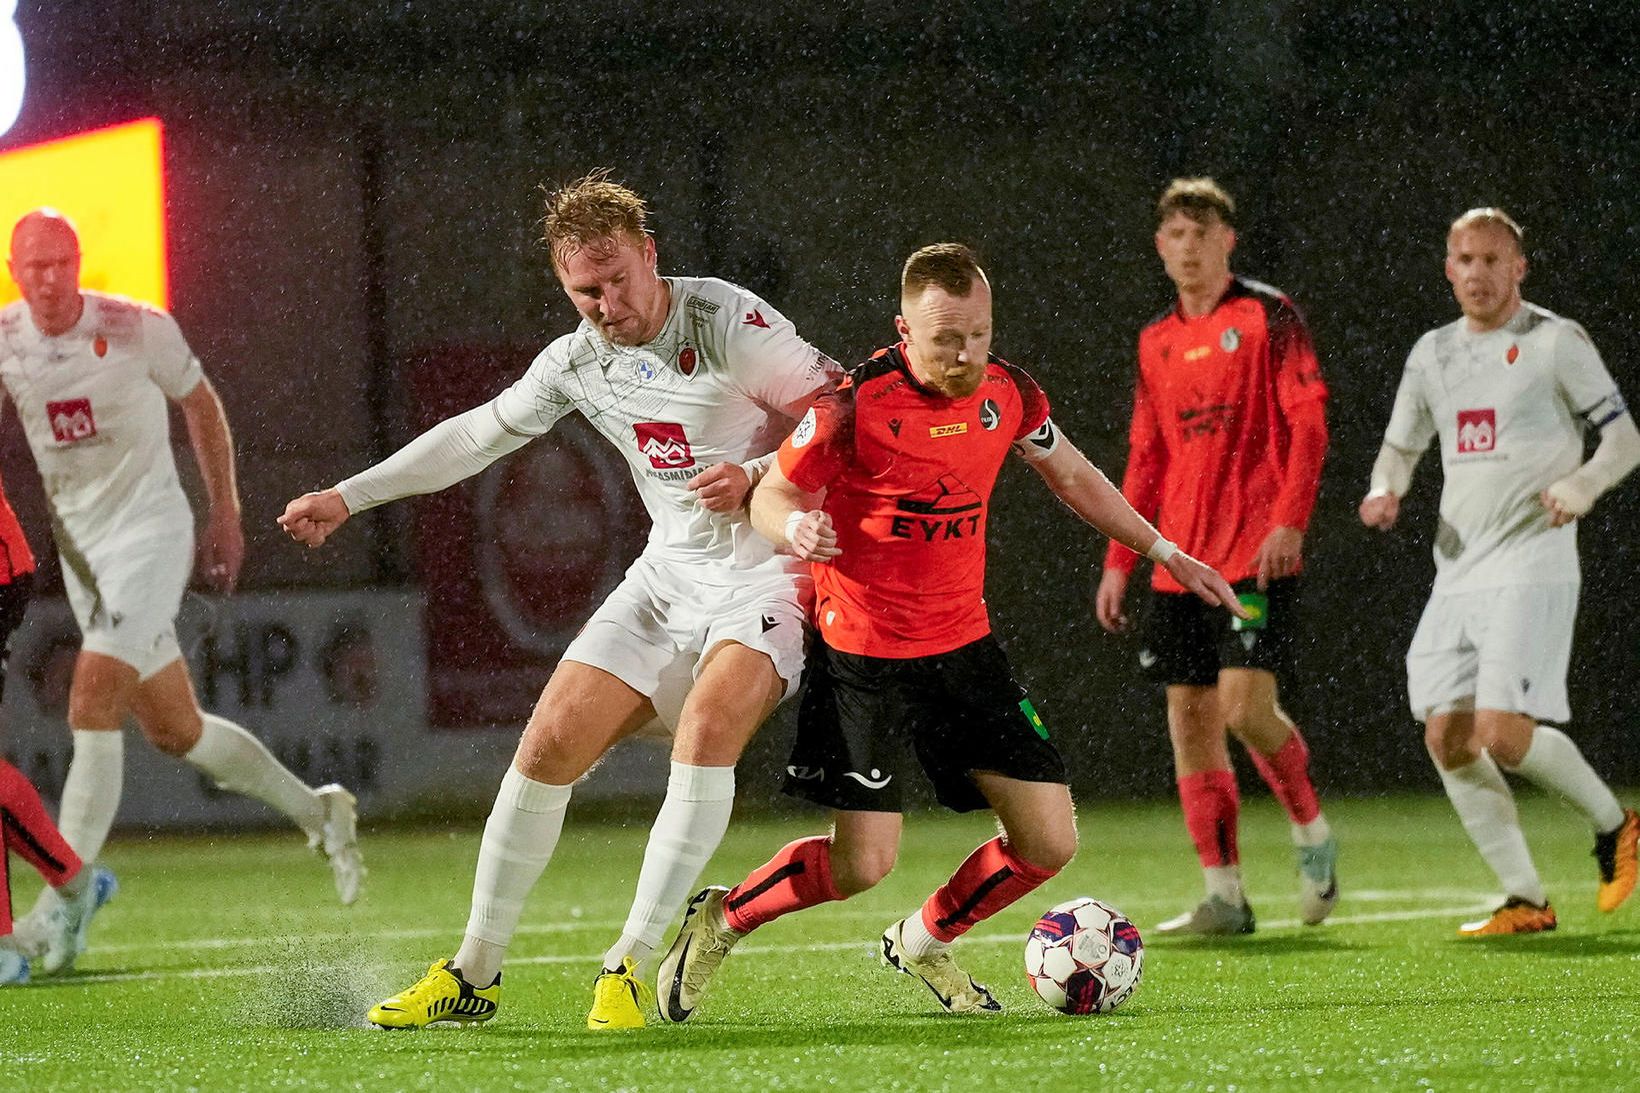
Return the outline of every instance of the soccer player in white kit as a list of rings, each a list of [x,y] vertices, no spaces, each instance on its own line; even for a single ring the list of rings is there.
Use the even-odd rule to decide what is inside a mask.
[[[24,298],[0,311],[0,381],[17,410],[44,484],[68,597],[83,638],[72,681],[68,717],[75,747],[61,797],[59,827],[78,855],[89,862],[100,852],[117,810],[123,779],[123,722],[131,714],[152,745],[197,767],[224,788],[260,798],[294,820],[329,857],[341,902],[353,902],[362,877],[353,797],[339,785],[310,789],[243,727],[200,710],[176,636],[175,620],[194,562],[194,522],[170,448],[167,399],[180,405],[211,503],[200,552],[207,579],[220,591],[232,590],[244,555],[232,440],[221,402],[170,315],[124,298],[80,289],[80,242],[71,221],[53,209],[37,209],[20,218],[12,231],[8,267]],[[18,935],[45,937],[40,971],[56,972],[73,957],[55,898],[48,889]]]
[[[1548,723],[1569,720],[1566,680],[1580,580],[1575,521],[1640,462],[1640,434],[1598,352],[1581,326],[1520,298],[1526,267],[1520,226],[1500,209],[1480,207],[1458,217],[1449,230],[1445,269],[1464,317],[1423,335],[1410,353],[1360,516],[1367,526],[1387,531],[1395,523],[1415,465],[1432,439],[1439,439],[1444,478],[1435,548],[1436,582],[1407,656],[1409,697],[1413,712],[1426,726],[1426,745],[1464,827],[1504,887],[1507,899],[1491,916],[1459,927],[1464,937],[1554,930],[1557,920],[1527,848],[1504,770],[1559,793],[1587,816],[1596,833],[1599,911],[1613,912],[1635,889],[1640,818],[1622,806],[1568,736]],[[1599,431],[1597,451],[1583,462],[1584,431]]]
[[[293,500],[279,521],[295,539],[316,547],[352,514],[397,498],[443,490],[541,435],[569,412],[578,412],[624,455],[653,524],[647,546],[618,586],[565,651],[529,720],[482,836],[466,937],[453,959],[437,961],[419,982],[370,1009],[372,1023],[397,1028],[488,1020],[497,1009],[502,961],[529,893],[553,854],[574,783],[615,743],[657,718],[675,734],[667,796],[654,825],[623,934],[606,955],[587,1022],[590,1029],[641,1027],[649,993],[638,972],[689,895],[726,829],[734,796],[734,765],[752,734],[799,682],[804,653],[804,619],[813,588],[806,563],[779,554],[753,531],[742,508],[753,479],[814,398],[837,383],[840,366],[799,337],[792,324],[756,295],[718,279],[659,277],[643,199],[598,171],[549,195],[544,229],[555,273],[584,321],[540,353],[523,376],[495,399],[434,427],[382,462],[334,487]]]

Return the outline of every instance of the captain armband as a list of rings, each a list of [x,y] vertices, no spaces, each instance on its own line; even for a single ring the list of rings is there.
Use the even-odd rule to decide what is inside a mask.
[[[1587,408],[1577,412],[1578,416],[1592,429],[1601,430],[1608,424],[1623,416],[1628,409],[1620,391],[1614,389],[1607,396]]]
[[[1045,418],[1037,428],[1014,442],[1014,448],[1025,459],[1032,462],[1046,458],[1056,450],[1060,442],[1060,435],[1050,418]]]

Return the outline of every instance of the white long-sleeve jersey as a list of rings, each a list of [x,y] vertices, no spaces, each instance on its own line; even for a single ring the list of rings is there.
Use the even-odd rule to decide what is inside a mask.
[[[568,412],[580,412],[624,457],[653,523],[645,554],[663,561],[695,565],[697,579],[709,583],[739,582],[752,572],[802,568],[755,534],[743,513],[718,514],[706,510],[684,484],[702,469],[720,462],[743,462],[773,451],[818,394],[836,384],[841,374],[839,364],[801,338],[790,321],[751,292],[716,278],[669,278],[671,307],[658,336],[643,346],[612,345],[587,321],[543,350],[520,379],[489,402],[439,424],[385,460],[337,486],[352,514],[408,495],[435,492],[469,476],[548,430]]]
[[[1514,585],[1579,581],[1575,523],[1553,528],[1539,497],[1542,490],[1578,468],[1583,458],[1585,430],[1601,428],[1627,412],[1619,390],[1581,325],[1527,302],[1498,330],[1471,333],[1463,319],[1426,333],[1415,345],[1406,364],[1384,440],[1389,446],[1419,454],[1438,436],[1444,476],[1435,549],[1437,594]]]

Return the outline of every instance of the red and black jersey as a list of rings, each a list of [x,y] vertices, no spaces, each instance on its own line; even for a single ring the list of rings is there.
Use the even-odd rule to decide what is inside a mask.
[[[966,398],[952,400],[915,380],[901,344],[881,351],[852,371],[835,392],[821,396],[778,452],[781,470],[799,489],[826,492],[823,506],[836,527],[841,555],[815,567],[815,624],[831,649],[885,659],[944,654],[991,632],[984,596],[986,518],[990,494],[1008,449],[1047,426],[1049,407],[1044,393],[1026,373],[993,356],[978,390]]]
[[[37,564],[17,518],[5,496],[3,485],[0,485],[0,585],[9,584],[22,574],[34,572]]]
[[[1138,345],[1138,378],[1123,492],[1129,502],[1181,548],[1234,581],[1257,575],[1256,554],[1270,531],[1279,525],[1305,530],[1316,499],[1327,439],[1324,405],[1327,394],[1309,333],[1293,302],[1275,288],[1235,276],[1216,306],[1206,316],[1187,317],[1177,305],[1142,329]],[[1138,557],[1114,540],[1107,551],[1106,566],[1130,572]],[[1153,586],[1159,591],[1184,591],[1162,566],[1154,569]]]

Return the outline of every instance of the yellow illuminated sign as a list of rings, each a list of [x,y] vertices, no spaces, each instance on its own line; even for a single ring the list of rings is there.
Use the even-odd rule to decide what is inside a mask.
[[[26,212],[41,205],[56,208],[75,221],[82,242],[82,287],[133,297],[167,310],[170,306],[165,223],[161,122],[155,117],[0,153],[0,245],[9,251],[10,227]],[[20,293],[7,272],[0,265],[0,307],[17,299]]]

